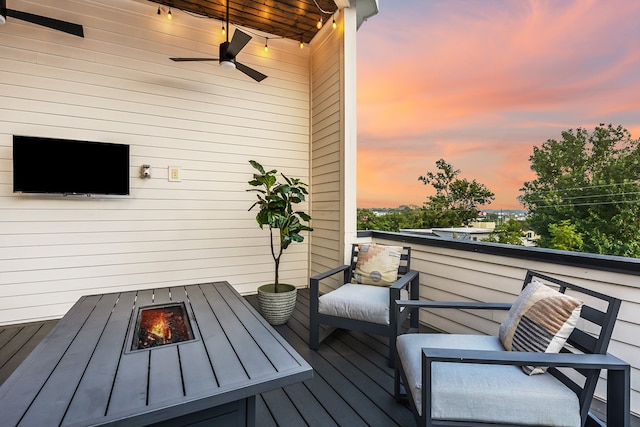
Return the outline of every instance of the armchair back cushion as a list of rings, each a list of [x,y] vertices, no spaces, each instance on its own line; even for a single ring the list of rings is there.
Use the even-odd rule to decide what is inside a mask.
[[[389,286],[398,280],[398,272],[403,248],[400,246],[391,246],[372,244],[360,244],[358,250],[357,262],[353,274],[352,283],[355,283],[380,286]]]
[[[560,351],[574,329],[579,318],[583,302],[566,294],[557,291],[537,281],[533,281],[525,287],[515,301],[499,329],[499,338],[506,350],[536,352],[556,353]],[[522,366],[523,371],[530,375],[546,372],[546,367]]]

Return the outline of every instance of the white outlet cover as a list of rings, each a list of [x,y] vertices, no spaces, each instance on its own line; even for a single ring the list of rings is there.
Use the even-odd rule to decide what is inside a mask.
[[[168,181],[174,181],[176,182],[181,181],[181,171],[179,166],[169,166],[168,169]]]

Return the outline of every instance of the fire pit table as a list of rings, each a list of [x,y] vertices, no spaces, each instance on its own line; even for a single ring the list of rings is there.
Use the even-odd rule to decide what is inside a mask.
[[[3,426],[59,426],[118,425],[134,426],[155,424],[171,426],[186,425],[205,421],[212,426],[250,426],[255,424],[255,395],[312,378],[312,368],[226,281],[204,284],[86,296],[81,298],[0,388],[0,411]]]

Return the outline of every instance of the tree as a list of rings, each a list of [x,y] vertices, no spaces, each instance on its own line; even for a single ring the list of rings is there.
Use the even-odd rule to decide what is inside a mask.
[[[435,173],[429,172],[417,179],[427,185],[432,185],[436,191],[436,195],[428,196],[423,208],[424,212],[423,222],[425,227],[455,227],[466,225],[478,216],[479,211],[478,206],[483,206],[490,203],[494,198],[494,193],[475,180],[471,181],[457,178],[461,171],[455,169],[442,158],[435,162],[439,171]]]
[[[509,220],[500,224],[492,231],[488,237],[481,241],[517,245],[523,245],[522,238],[524,234],[522,227],[522,223],[511,217]]]
[[[557,224],[549,224],[549,233],[551,237],[551,242],[550,247],[556,249],[574,251],[579,251],[583,245],[582,235],[576,231],[576,226],[568,220],[564,220]]]
[[[374,226],[375,215],[373,211],[369,209],[357,209],[357,230],[368,230],[375,229]]]
[[[416,209],[409,207],[402,207],[398,209],[389,210],[385,213],[377,214],[370,209],[357,209],[357,230],[377,230],[398,232],[401,229],[409,229],[422,228],[420,217],[421,213],[420,209]]]
[[[250,160],[250,164],[259,172],[253,174],[253,179],[248,182],[253,188],[245,190],[256,192],[257,200],[248,210],[257,207],[256,221],[261,229],[267,224],[270,235],[270,247],[275,269],[274,282],[274,292],[278,293],[280,260],[284,250],[293,242],[301,242],[305,239],[301,232],[314,230],[303,222],[311,221],[311,217],[303,211],[295,211],[294,208],[300,203],[304,201],[307,194],[307,184],[296,178],[290,178],[281,173],[285,183],[278,182],[275,169],[266,171],[262,165],[256,161]],[[277,229],[277,250],[274,240],[274,229]]]
[[[539,147],[534,147],[530,160],[532,169],[537,175],[536,179],[524,183],[519,199],[528,210],[531,227],[541,236],[539,245],[543,247],[554,247],[552,231],[560,233],[563,221],[569,221],[574,226],[574,232],[583,238],[582,250],[586,252],[635,257],[640,257],[640,139],[633,140],[630,133],[624,128],[601,124],[591,133],[582,128],[565,130],[560,141],[550,139]]]

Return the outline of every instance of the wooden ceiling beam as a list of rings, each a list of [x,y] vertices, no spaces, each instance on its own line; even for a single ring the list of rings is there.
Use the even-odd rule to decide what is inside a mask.
[[[323,14],[319,8],[327,12],[335,12],[338,8],[333,0],[231,0],[229,7],[229,20],[231,24],[295,40],[301,40],[307,43],[314,37],[318,30],[316,24],[322,14],[324,21],[330,20],[331,14]],[[221,21],[226,21],[226,0],[149,0],[159,4]]]

